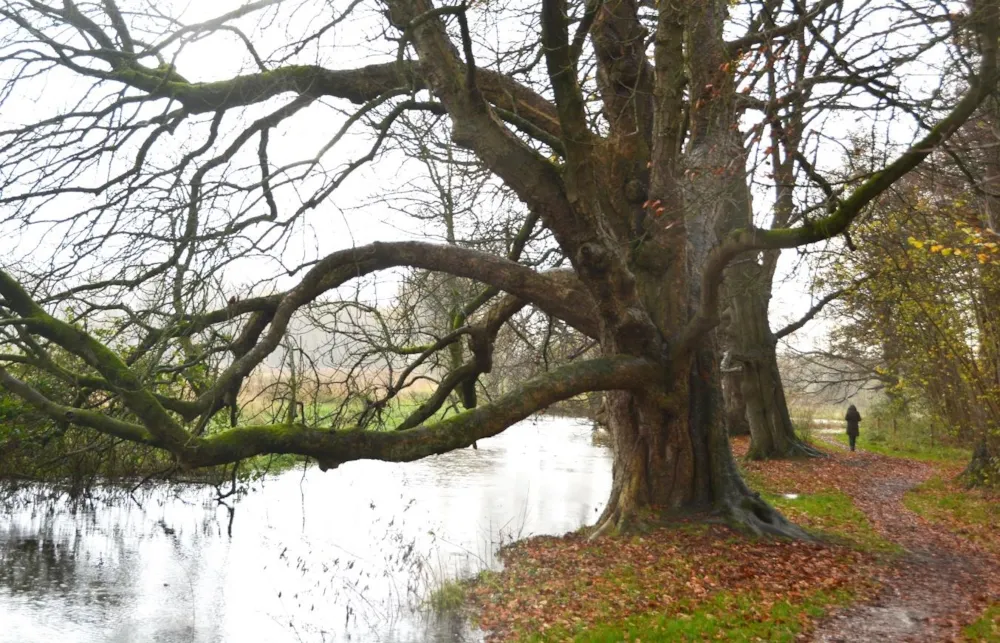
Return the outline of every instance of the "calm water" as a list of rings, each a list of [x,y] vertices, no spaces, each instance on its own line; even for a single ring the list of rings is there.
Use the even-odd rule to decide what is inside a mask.
[[[590,425],[573,420],[550,418],[523,422],[497,437],[479,442],[479,450],[467,449],[414,463],[354,462],[324,474],[314,467],[275,476],[236,502],[229,536],[229,511],[214,500],[214,491],[162,486],[137,495],[137,501],[96,502],[75,512],[65,501],[32,502],[19,509],[5,509],[0,517],[0,643],[192,642],[379,641],[391,642],[474,641],[481,637],[458,619],[433,619],[420,606],[428,588],[447,578],[468,576],[498,564],[493,555],[501,544],[530,535],[563,533],[594,522],[610,491],[610,452],[592,444]]]

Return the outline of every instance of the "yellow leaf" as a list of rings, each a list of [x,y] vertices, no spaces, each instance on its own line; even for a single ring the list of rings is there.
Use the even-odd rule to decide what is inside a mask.
[[[948,256],[952,254],[953,250],[953,249],[949,248],[945,248],[941,250],[941,254],[944,256]]]
[[[940,252],[943,248],[943,246],[939,244],[936,244],[931,246],[930,250],[933,254],[934,253]]]
[[[924,246],[924,242],[920,241],[912,236],[908,238],[908,243],[914,247],[918,249],[922,248]]]
[[[987,263],[988,259],[988,255],[983,253],[979,253],[978,255],[977,253],[977,258],[980,264],[984,264]]]

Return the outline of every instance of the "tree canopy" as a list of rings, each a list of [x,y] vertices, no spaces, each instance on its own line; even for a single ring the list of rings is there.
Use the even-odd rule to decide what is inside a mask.
[[[643,506],[688,510],[710,507],[757,532],[794,533],[794,528],[744,486],[734,466],[721,420],[715,328],[726,315],[744,325],[737,266],[765,265],[771,252],[843,236],[858,216],[958,131],[997,86],[998,1],[979,0],[956,12],[936,1],[609,0],[440,4],[424,0],[336,3],[307,0],[259,0],[192,17],[177,7],[109,0],[93,3],[6,0],[0,4],[4,107],[16,114],[0,133],[0,197],[7,234],[20,246],[0,271],[0,326],[4,348],[0,385],[58,422],[157,447],[188,468],[229,463],[267,452],[309,456],[326,468],[363,457],[404,462],[471,445],[558,401],[590,391],[606,391],[615,456],[614,488],[598,532],[625,526]],[[323,233],[322,220],[359,173],[422,154],[421,187],[431,189],[445,167],[479,174],[503,206],[496,212],[477,211],[486,201],[455,209],[463,232],[438,243],[409,239],[352,245]],[[484,404],[466,394],[463,413],[437,417],[455,390],[475,391],[479,377],[491,371],[498,333],[527,310],[592,340]],[[405,316],[362,304],[358,281],[395,268],[427,271],[481,284],[448,304],[451,319],[444,328],[406,331]],[[325,365],[311,349],[284,372],[281,413],[235,413],[271,360],[303,326],[348,342],[366,368],[351,368],[332,350]],[[846,117],[910,141],[845,181],[829,158],[846,139]],[[393,427],[377,421],[398,396],[427,378],[434,383],[426,402]],[[272,271],[248,292],[236,293],[233,273],[254,264]],[[325,391],[340,402],[337,414],[305,410],[302,393]],[[44,392],[31,382],[39,374],[62,381],[64,389]],[[777,196],[775,208],[754,208],[755,192]],[[339,332],[347,324],[380,332]],[[427,361],[457,344],[449,359]]]

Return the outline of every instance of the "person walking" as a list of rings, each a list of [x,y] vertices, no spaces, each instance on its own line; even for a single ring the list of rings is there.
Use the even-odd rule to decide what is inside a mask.
[[[852,404],[848,408],[845,418],[847,425],[847,433],[849,440],[850,450],[854,453],[856,445],[856,441],[859,434],[859,424],[862,418],[856,407]]]

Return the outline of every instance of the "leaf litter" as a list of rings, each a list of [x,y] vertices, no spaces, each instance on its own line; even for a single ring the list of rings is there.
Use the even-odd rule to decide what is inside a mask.
[[[804,610],[796,615],[798,639],[821,641],[961,641],[961,627],[975,621],[987,606],[1000,600],[1000,565],[990,550],[939,524],[932,524],[904,507],[903,493],[935,475],[955,475],[946,464],[921,462],[863,452],[848,453],[833,443],[828,458],[743,463],[751,481],[775,493],[808,495],[835,492],[847,494],[881,537],[902,548],[903,554],[890,554],[848,544],[825,542],[799,542],[750,538],[724,526],[689,522],[650,530],[645,533],[588,540],[584,531],[557,537],[538,537],[518,542],[503,550],[504,571],[486,574],[469,587],[468,598],[489,641],[515,640],[532,635],[559,641],[598,626],[625,622],[631,617],[653,614],[683,620],[697,612],[719,608],[721,595],[752,597],[742,619],[764,621],[774,617],[770,608],[781,602],[800,604],[815,596],[839,597],[848,604],[823,617],[822,612]],[[747,440],[734,439],[733,448],[737,457],[746,453]],[[840,525],[849,542],[855,534],[847,525]],[[727,635],[722,629],[706,637],[721,638]]]

